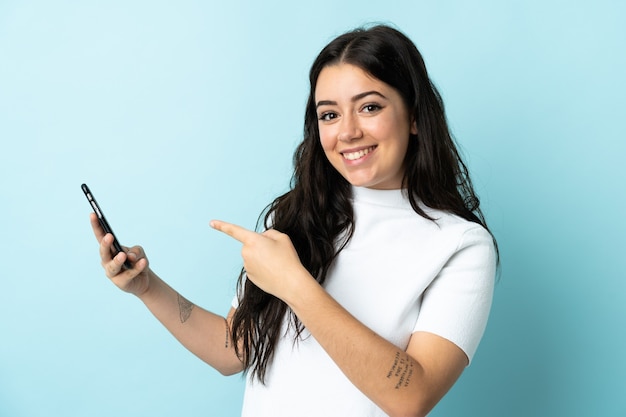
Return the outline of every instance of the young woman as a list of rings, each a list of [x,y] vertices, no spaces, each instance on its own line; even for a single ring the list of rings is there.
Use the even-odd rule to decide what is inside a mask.
[[[498,250],[484,220],[466,168],[449,133],[440,96],[429,79],[421,55],[411,41],[400,32],[385,25],[351,31],[336,38],[320,52],[310,71],[310,94],[306,108],[304,139],[295,153],[295,170],[290,191],[279,197],[267,208],[264,233],[257,233],[223,221],[212,220],[211,226],[242,242],[243,270],[239,280],[238,294],[226,319],[193,305],[162,281],[149,267],[143,248],[136,246],[111,258],[112,235],[105,235],[93,214],[91,219],[106,274],[119,288],[137,295],[185,347],[225,375],[246,371],[247,383],[243,409],[244,416],[418,416],[427,414],[450,388],[473,357],[486,325],[491,303]],[[121,267],[128,258],[134,268],[125,270]]]

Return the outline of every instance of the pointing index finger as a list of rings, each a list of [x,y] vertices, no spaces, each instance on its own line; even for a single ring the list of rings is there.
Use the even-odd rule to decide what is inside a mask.
[[[247,240],[258,233],[249,230],[240,226],[230,223],[218,220],[213,220],[210,222],[210,226],[215,229],[228,235],[242,243],[245,243],[246,239]]]

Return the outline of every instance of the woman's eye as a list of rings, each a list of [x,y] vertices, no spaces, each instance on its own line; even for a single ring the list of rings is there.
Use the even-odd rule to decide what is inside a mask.
[[[376,104],[368,104],[364,106],[363,105],[362,111],[368,113],[372,113],[377,111],[381,109],[382,108],[380,105]]]
[[[319,117],[319,120],[324,121],[330,121],[336,118],[337,117],[336,113],[332,112],[324,112],[326,113],[322,113]]]

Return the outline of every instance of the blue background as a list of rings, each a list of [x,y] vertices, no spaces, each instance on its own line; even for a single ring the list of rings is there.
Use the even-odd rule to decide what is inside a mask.
[[[333,37],[360,24],[377,21],[395,24],[416,42],[447,105],[449,121],[470,166],[487,215],[500,244],[503,265],[489,325],[474,362],[432,416],[626,416],[626,284],[624,267],[625,141],[626,8],[621,1],[418,1],[378,2],[321,0],[304,4],[288,1],[111,1],[107,2],[2,0],[0,12],[0,416],[238,416],[243,389],[241,376],[223,377],[182,348],[134,297],[120,292],[104,277],[88,222],[90,209],[78,186],[89,183],[123,244],[143,244],[155,270],[190,300],[222,315],[228,310],[240,264],[239,245],[207,227],[209,219],[220,218],[253,228],[260,210],[289,184],[292,153],[301,136],[308,68],[321,47]]]

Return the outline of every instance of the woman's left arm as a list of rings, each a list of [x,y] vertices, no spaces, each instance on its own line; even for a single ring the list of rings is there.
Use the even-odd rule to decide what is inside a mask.
[[[424,416],[431,410],[456,381],[468,363],[468,358],[462,350],[450,341],[427,332],[417,332],[413,334],[405,351],[378,335],[354,317],[330,296],[304,268],[288,236],[274,230],[269,230],[261,234],[250,231],[235,225],[219,221],[212,221],[211,226],[242,242],[242,255],[248,279],[265,291],[283,300],[292,310],[352,383],[390,416]]]
[[[468,363],[468,359],[464,352],[453,343],[443,338],[427,332],[417,332],[413,334],[405,352],[368,328],[355,318],[332,298],[316,281],[311,278],[299,280],[301,288],[284,300],[352,383],[390,416],[425,416],[452,386]]]

